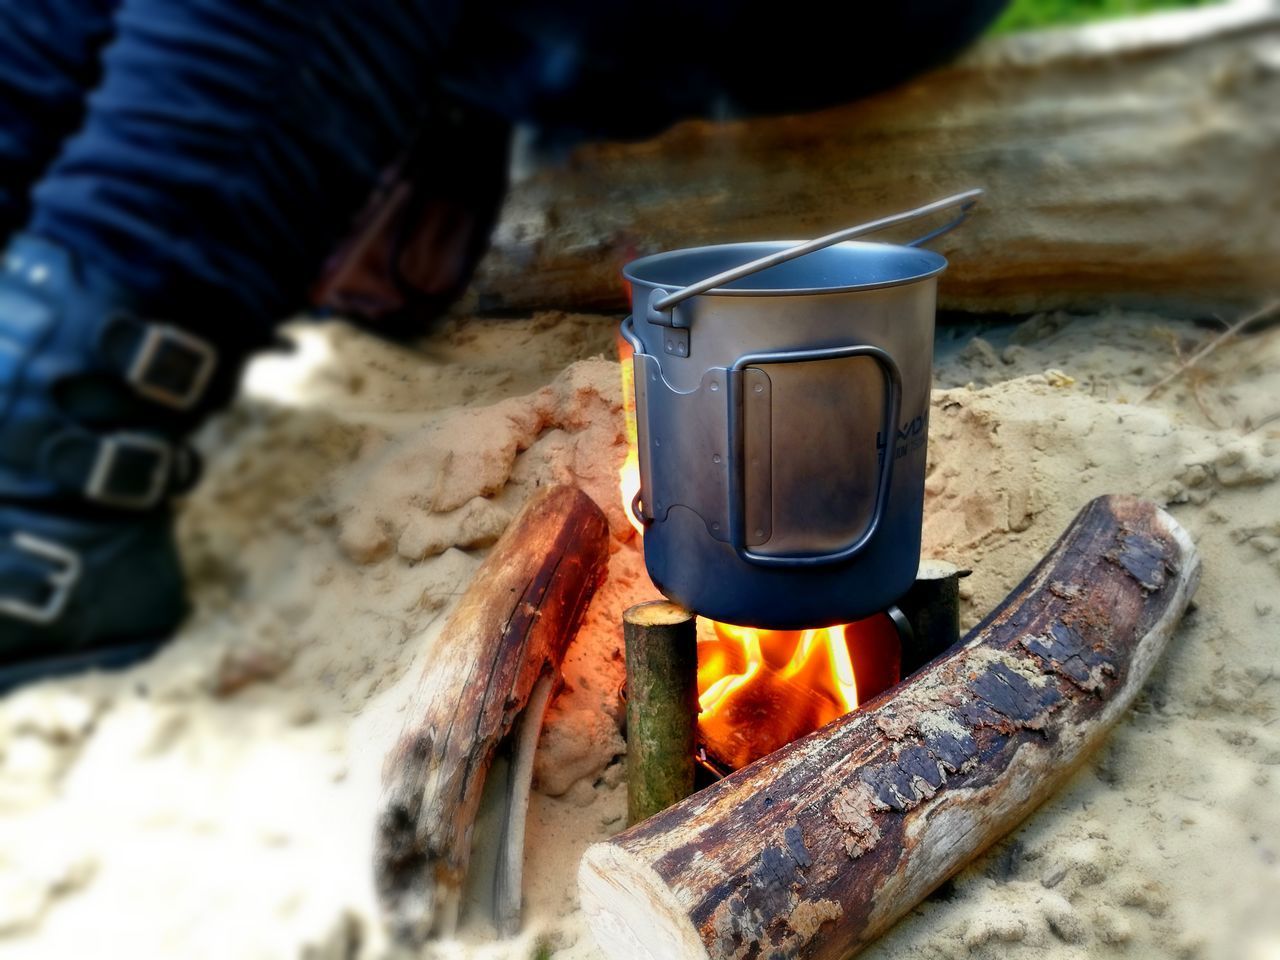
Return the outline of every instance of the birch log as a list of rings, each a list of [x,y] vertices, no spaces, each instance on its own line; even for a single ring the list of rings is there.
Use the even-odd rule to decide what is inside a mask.
[[[375,846],[375,880],[380,903],[392,935],[402,943],[419,944],[434,932],[449,932],[456,922],[458,902],[470,855],[473,828],[487,772],[500,743],[510,733],[539,683],[557,673],[565,650],[607,569],[609,525],[599,507],[576,487],[555,486],[534,496],[491,550],[436,642],[436,654],[426,667],[409,708],[403,732],[385,763]],[[507,908],[499,921],[508,928],[513,921]],[[512,832],[513,836],[523,837],[523,819]],[[527,799],[527,790],[517,785],[514,793]],[[510,815],[523,818],[525,810],[512,810]]]
[[[987,39],[957,61],[888,92],[818,113],[717,123],[689,121],[646,143],[582,145],[565,164],[541,171],[513,187],[489,253],[472,285],[473,308],[623,309],[627,303],[618,270],[626,260],[648,253],[727,241],[808,238],[977,185],[989,192],[966,226],[932,245],[952,261],[938,291],[943,309],[1007,312],[1128,305],[1191,313],[1250,305],[1274,294],[1280,251],[1280,194],[1276,181],[1280,133],[1280,7],[1271,2],[1234,2],[1190,10]]]
[[[955,651],[856,711],[586,852],[579,874],[582,903],[594,936],[610,960],[748,960],[755,957],[842,960],[881,934],[945,879],[1019,822],[1094,748],[1133,700],[1189,603],[1199,579],[1199,560],[1189,536],[1170,516],[1146,500],[1107,496],[1089,504],[1037,568]]]

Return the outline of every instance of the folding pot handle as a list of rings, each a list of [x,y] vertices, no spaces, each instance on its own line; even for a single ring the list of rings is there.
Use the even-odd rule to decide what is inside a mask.
[[[959,215],[947,224],[907,243],[908,246],[919,246],[957,227],[967,219],[970,211],[983,195],[985,191],[977,187],[914,209],[867,222],[807,241],[727,270],[675,291],[653,290],[647,307],[651,319],[669,313],[674,307],[685,300],[768,268],[845,241],[903,223],[916,220],[952,207],[960,207]]]
[[[868,546],[878,530],[886,508],[892,479],[896,432],[901,410],[902,382],[900,370],[890,354],[879,347],[864,344],[840,347],[748,354],[735,361],[729,379],[729,448],[732,460],[729,466],[729,541],[742,559],[755,565],[785,568],[799,568],[831,565],[852,560]],[[855,540],[839,550],[820,554],[761,554],[750,549],[746,543],[745,438],[743,410],[743,371],[750,365],[834,360],[861,356],[869,357],[877,362],[885,376],[884,414],[881,425],[881,435],[886,438],[873,511],[867,526]]]
[[[643,500],[641,490],[637,489],[630,503],[630,508],[632,515],[641,526],[646,528],[653,523],[652,518],[646,517],[643,512],[642,507]]]

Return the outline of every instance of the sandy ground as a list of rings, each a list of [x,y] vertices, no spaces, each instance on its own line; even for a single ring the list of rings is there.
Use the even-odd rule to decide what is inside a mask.
[[[616,497],[616,471],[625,448],[612,318],[543,313],[528,319],[454,321],[415,349],[392,347],[337,324],[296,329],[297,352],[258,361],[235,408],[206,431],[203,445],[222,450],[180,519],[196,610],[178,637],[152,662],[116,676],[90,676],[27,688],[0,701],[0,959],[86,956],[339,960],[388,956],[374,909],[370,865],[379,766],[452,603],[532,487],[558,479],[578,482],[607,509],[616,538],[609,576],[565,662],[566,688],[553,706],[540,748],[527,844],[526,933],[496,944],[475,927],[424,952],[430,958],[599,960],[577,912],[573,874],[584,846],[621,828],[625,803],[618,616],[624,605],[653,594]],[[1280,419],[1280,336],[1272,329],[1240,339],[1149,401],[1145,390],[1214,330],[1132,313],[1085,317],[1042,316],[1014,325],[942,334],[932,415],[925,553],[973,566],[963,617],[971,625],[1018,581],[1087,499],[1105,492],[1137,493],[1165,503],[1198,540],[1205,564],[1198,601],[1132,712],[1070,783],[999,846],[938,891],[865,955],[876,958],[1156,956],[1280,958],[1280,650]]]

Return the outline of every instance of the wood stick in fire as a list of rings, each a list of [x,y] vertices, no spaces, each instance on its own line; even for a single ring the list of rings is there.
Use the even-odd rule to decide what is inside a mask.
[[[912,586],[896,604],[910,625],[910,638],[904,641],[900,672],[904,676],[912,674],[932,658],[955,644],[960,638],[959,615],[959,580],[970,575],[971,571],[938,559],[924,559],[920,564],[916,579]]]
[[[696,724],[698,714],[696,617],[684,608],[665,600],[636,604],[624,613],[627,684],[627,753],[628,823],[636,823],[688,796],[694,790],[695,770]]]

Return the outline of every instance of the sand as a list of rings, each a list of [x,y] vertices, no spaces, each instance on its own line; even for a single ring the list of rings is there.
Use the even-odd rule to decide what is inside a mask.
[[[432,958],[599,960],[577,910],[573,874],[584,846],[622,828],[625,805],[618,617],[625,605],[654,595],[615,492],[624,439],[613,318],[547,313],[521,319],[453,321],[414,349],[391,346],[339,324],[293,329],[297,351],[257,361],[234,408],[201,435],[212,457],[206,481],[181,510],[181,544],[193,581],[194,614],[154,661],[117,675],[93,675],[32,686],[0,700],[0,959],[83,956],[341,960],[390,956],[376,919],[370,865],[380,762],[453,601],[530,490],[549,481],[576,481],[606,509],[615,537],[609,576],[565,660],[565,687],[552,708],[539,750],[527,842],[526,931],[514,941],[490,942],[479,923],[422,953]],[[1133,710],[1069,784],[993,851],[948,883],[864,955],[876,958],[1155,956],[1259,958],[1280,956],[1280,651],[1280,419],[1280,336],[1272,329],[1236,341],[1149,401],[1145,390],[1214,331],[1187,323],[1120,311],[1092,317],[1040,316],[1016,325],[944,331],[939,341],[924,552],[970,566],[963,617],[971,625],[1021,578],[1086,500],[1104,492],[1138,493],[1164,503],[1198,540],[1205,568],[1197,603]]]

